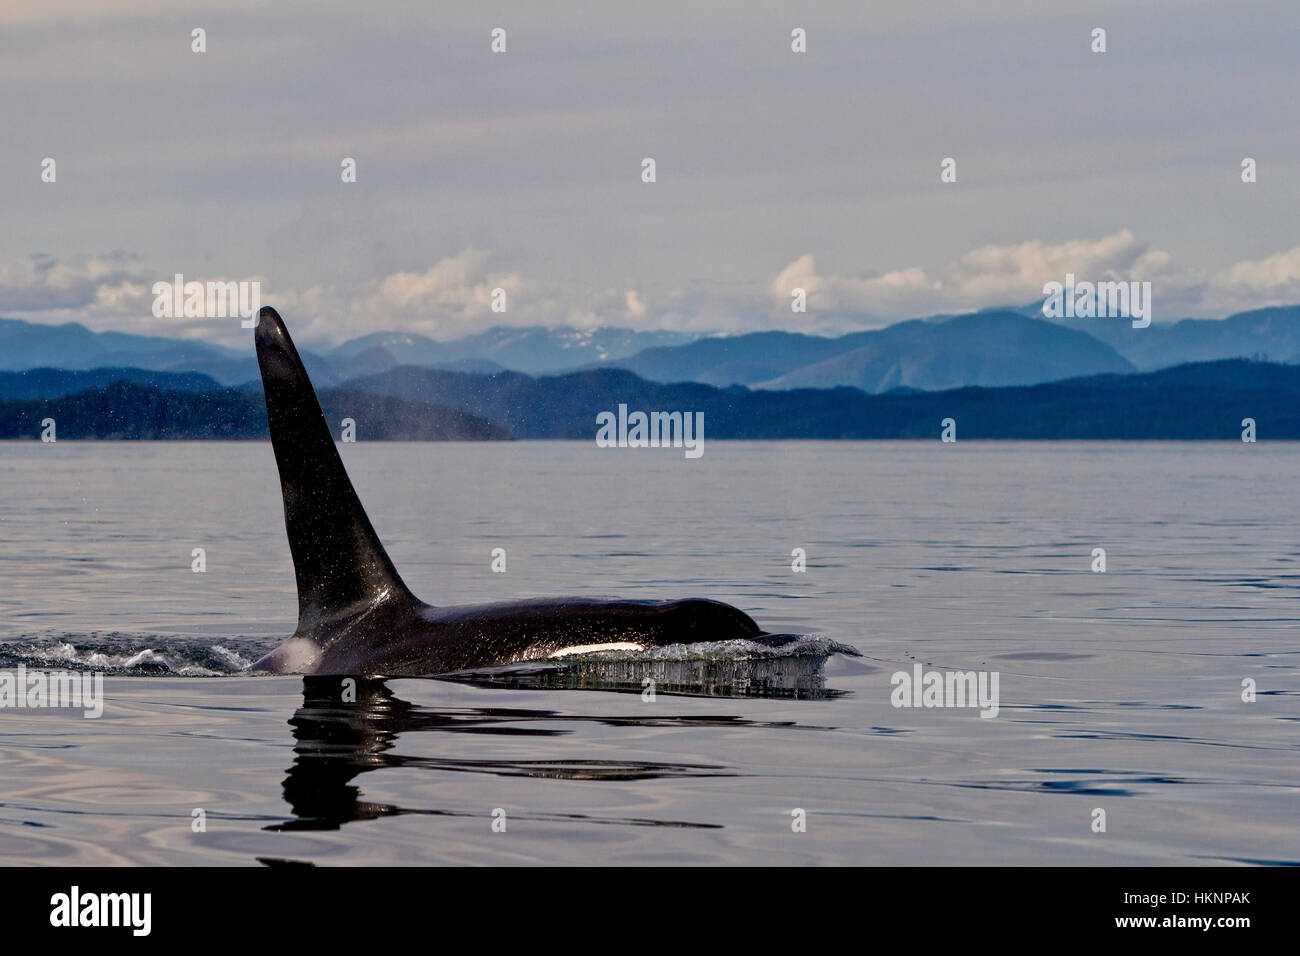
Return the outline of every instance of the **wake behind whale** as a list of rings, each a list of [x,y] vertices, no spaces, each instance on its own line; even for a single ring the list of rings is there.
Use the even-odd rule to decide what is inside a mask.
[[[255,671],[325,675],[428,676],[503,666],[573,654],[638,651],[704,642],[741,642],[775,650],[805,641],[800,635],[766,633],[745,612],[720,602],[699,598],[670,601],[552,598],[467,606],[435,607],[417,599],[401,579],[378,538],[350,482],[305,369],[279,314],[268,306],[260,310],[255,341],[272,443],[281,481],[287,532],[297,581],[299,616],[295,634],[252,666]],[[857,653],[852,648],[836,644],[823,652]]]

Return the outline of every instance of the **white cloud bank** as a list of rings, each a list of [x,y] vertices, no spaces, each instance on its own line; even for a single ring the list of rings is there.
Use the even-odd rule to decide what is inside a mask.
[[[788,310],[792,287],[805,288],[810,310],[888,314],[898,317],[971,310],[998,305],[1023,305],[1041,297],[1044,283],[1063,280],[1067,272],[1089,280],[1136,279],[1147,281],[1177,280],[1181,300],[1186,279],[1171,273],[1171,256],[1137,240],[1127,229],[1097,240],[1074,240],[1054,245],[1035,240],[1009,245],[989,245],[978,247],[931,273],[918,265],[873,276],[840,276],[819,274],[813,254],[800,256],[778,274],[769,289],[774,305]]]
[[[262,299],[292,318],[301,338],[336,341],[378,330],[410,331],[442,339],[468,334],[496,325],[558,325],[744,331],[766,328],[813,328],[830,316],[838,326],[872,326],[918,316],[1040,300],[1043,285],[1072,273],[1079,279],[1152,281],[1156,321],[1223,315],[1263,306],[1300,302],[1300,246],[1208,274],[1177,268],[1171,256],[1123,230],[1108,236],[1052,244],[1036,241],[978,247],[937,268],[909,266],[875,274],[837,275],[820,272],[814,253],[798,255],[762,288],[732,283],[647,291],[638,288],[583,290],[496,266],[486,250],[467,249],[435,261],[426,269],[395,272],[356,287],[340,288],[324,283],[305,289],[281,289],[257,276],[185,274],[186,280],[262,281]],[[94,329],[230,340],[238,324],[201,319],[160,319],[153,317],[151,286],[172,275],[148,270],[131,254],[119,253],[65,260],[41,253],[0,268],[0,315],[46,322],[79,321]],[[806,291],[808,314],[791,313],[791,292],[798,287]],[[492,311],[496,289],[505,290],[506,312]]]

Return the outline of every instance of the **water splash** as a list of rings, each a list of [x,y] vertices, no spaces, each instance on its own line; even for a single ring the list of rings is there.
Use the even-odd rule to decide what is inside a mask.
[[[640,650],[623,647],[458,672],[448,679],[482,685],[520,688],[642,691],[652,684],[657,692],[698,696],[822,698],[838,695],[825,687],[824,663],[831,654],[860,655],[856,649],[819,635],[778,635],[768,643],[744,639],[671,645]],[[0,641],[0,669],[17,666],[101,672],[121,676],[217,677],[245,673],[251,664],[278,643],[276,639],[239,637],[205,638],[112,632],[83,635],[61,634]]]
[[[485,686],[539,689],[571,689],[643,692],[652,688],[657,693],[697,696],[826,699],[842,694],[825,686],[825,662],[832,653],[861,656],[855,648],[818,635],[785,635],[779,644],[766,644],[744,639],[672,645],[635,651],[609,650],[458,672],[444,678]]]
[[[214,642],[211,638],[193,638],[113,632],[84,635],[65,634],[12,639],[0,642],[0,667],[12,667],[22,664],[28,667],[101,672],[114,675],[215,677],[244,672],[265,650],[267,643],[264,639],[233,637]]]

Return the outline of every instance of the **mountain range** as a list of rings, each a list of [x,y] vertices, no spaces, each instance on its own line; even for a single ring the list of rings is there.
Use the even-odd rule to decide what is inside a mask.
[[[511,371],[534,375],[618,367],[653,382],[683,382],[773,390],[851,386],[874,394],[900,390],[941,390],[967,385],[996,387],[1036,384],[1089,375],[1127,373],[1228,358],[1261,357],[1284,362],[1300,361],[1300,305],[1254,310],[1219,320],[1190,319],[1136,330],[1124,319],[1046,320],[1035,305],[913,320],[832,337],[784,331],[698,337],[679,332],[640,332],[616,328],[497,328],[445,342],[410,333],[376,332],[332,347],[304,348],[301,354],[314,382],[325,389],[406,366],[488,375]],[[93,372],[82,384],[107,384],[122,369],[117,379],[193,391],[204,390],[210,380],[224,386],[256,386],[258,375],[254,354],[203,342],[112,332],[96,333],[75,322],[54,326],[0,318],[0,371],[22,374],[23,381],[0,379],[0,397],[52,396],[52,379],[39,368]],[[147,372],[181,375],[177,378],[150,377]]]
[[[993,311],[952,317],[941,321],[913,320],[830,339],[783,331],[701,339],[685,345],[649,349],[631,357],[607,363],[655,381],[693,381],[716,385],[740,384],[765,389],[853,387],[876,393],[902,388],[930,390],[967,385],[1001,386],[1042,382],[1089,374],[1135,371],[1134,366],[1111,347],[1080,331],[1008,311]]]
[[[1300,360],[1300,304],[1259,309],[1235,314],[1223,319],[1186,319],[1170,324],[1153,323],[1147,328],[1133,328],[1130,321],[1123,319],[1059,319],[1056,323],[1088,334],[1112,347],[1141,370],[1149,370],[1193,362],[1202,362],[1231,357],[1262,357],[1270,360],[1292,363]]]
[[[381,371],[402,364],[484,373],[508,368],[533,374],[575,367],[594,361],[623,358],[648,348],[691,341],[695,335],[675,332],[643,332],[617,328],[586,329],[532,327],[518,328],[494,327],[479,334],[443,342],[410,333],[380,332],[346,341],[336,347],[321,349],[305,347],[299,351],[314,382],[321,387],[337,386],[350,377]],[[78,323],[52,325],[0,318],[0,371],[22,371],[38,368],[81,370],[127,368],[165,372],[197,372],[225,385],[243,385],[258,378],[258,370],[251,346],[245,352],[201,341],[113,332],[96,333]]]
[[[346,341],[326,353],[333,359],[354,357],[379,349],[391,356],[394,364],[449,368],[459,365],[461,371],[480,371],[493,369],[467,367],[464,363],[480,363],[530,374],[539,374],[569,369],[589,363],[600,364],[632,355],[649,348],[682,344],[696,339],[694,334],[668,331],[647,332],[605,327],[590,330],[536,327],[492,327],[481,333],[457,339],[441,341],[410,333],[379,332]]]

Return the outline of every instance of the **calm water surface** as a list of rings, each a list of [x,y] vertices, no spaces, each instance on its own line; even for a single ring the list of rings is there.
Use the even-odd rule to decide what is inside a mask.
[[[1296,516],[1300,447],[1286,444],[935,443],[708,443],[703,459],[686,461],[679,450],[597,449],[592,443],[352,444],[341,450],[369,514],[412,590],[436,605],[560,594],[719,598],[748,610],[768,631],[810,631],[859,648],[864,657],[831,656],[800,697],[699,695],[755,693],[755,686],[680,683],[644,702],[632,673],[626,691],[407,679],[361,684],[359,704],[343,707],[331,682],[237,673],[293,629],[297,603],[272,454],[267,443],[0,443],[0,666],[107,668],[105,714],[94,721],[66,711],[0,709],[0,863],[233,864],[286,859],[321,864],[468,863],[1203,864],[1300,862],[1300,521]],[[971,711],[891,707],[890,674],[919,662],[932,668],[998,671],[1002,711],[992,720]],[[791,549],[807,549],[808,573],[791,572]],[[494,547],[507,549],[507,573],[489,571]],[[1106,548],[1108,573],[1089,571],[1096,547]],[[807,832],[791,832],[792,809],[806,810]],[[193,548],[205,549],[207,573],[191,572]],[[207,832],[192,832],[194,808],[206,811]],[[1106,833],[1091,831],[1095,808],[1106,810]],[[1241,700],[1246,677],[1259,687],[1254,703]],[[491,829],[496,808],[506,815],[506,833]]]

